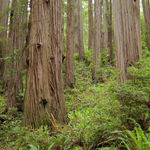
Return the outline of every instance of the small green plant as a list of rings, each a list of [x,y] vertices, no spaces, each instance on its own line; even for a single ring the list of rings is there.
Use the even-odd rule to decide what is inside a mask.
[[[90,66],[92,64],[93,60],[93,50],[91,49],[92,50],[87,50],[86,48],[84,56],[85,59],[85,63]]]
[[[121,140],[121,142],[127,150],[150,150],[150,134],[148,133],[144,133],[144,132],[141,128],[140,126],[136,127],[135,127],[133,131],[128,130],[116,132],[114,132],[119,134],[119,137],[115,138],[112,139],[115,140],[113,139]]]
[[[40,150],[39,146],[35,147],[37,146],[31,144],[29,145],[30,149],[31,150]]]

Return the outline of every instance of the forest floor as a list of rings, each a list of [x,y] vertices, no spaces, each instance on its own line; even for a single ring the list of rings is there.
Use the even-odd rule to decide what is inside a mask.
[[[123,130],[126,125],[125,117],[129,117],[127,113],[130,109],[123,104],[118,101],[118,95],[131,99],[137,94],[133,95],[133,88],[129,89],[124,86],[126,88],[119,88],[116,80],[116,72],[113,67],[111,67],[108,65],[103,68],[101,68],[101,72],[103,72],[105,78],[103,82],[98,83],[94,83],[92,79],[91,66],[86,62],[79,63],[76,59],[76,69],[75,76],[76,82],[73,89],[65,89],[65,96],[66,104],[69,120],[68,124],[62,126],[58,124],[57,128],[58,130],[54,132],[51,131],[51,127],[47,126],[42,126],[37,129],[33,129],[29,127],[23,127],[23,112],[18,112],[15,108],[10,110],[7,114],[2,114],[6,107],[7,100],[3,94],[0,95],[0,148],[14,150],[58,150],[99,150],[103,147],[107,148],[107,150],[113,150],[122,149],[120,148],[121,139],[114,143],[108,140],[111,136],[115,136],[112,132],[119,130]],[[0,87],[1,92],[2,94],[2,90]],[[116,91],[115,88],[118,88]]]
[[[64,149],[75,149],[75,147],[84,147],[85,150],[87,146],[88,147],[93,146],[96,144],[101,143],[100,139],[95,136],[103,136],[103,133],[98,134],[98,132],[106,132],[112,128],[118,125],[118,118],[116,118],[115,113],[117,113],[117,107],[116,102],[111,100],[107,94],[107,90],[108,86],[104,83],[96,84],[93,83],[92,78],[91,70],[87,64],[83,63],[78,63],[76,60],[76,71],[75,73],[76,83],[73,89],[65,89],[65,93],[66,105],[70,121],[64,128],[58,136],[56,141],[56,145],[60,146]],[[22,112],[17,112],[16,109],[12,109],[8,114],[6,114],[0,116],[6,120],[0,125],[0,148],[19,149],[19,150],[33,148],[34,146],[40,149],[46,149],[52,145],[55,147],[55,142],[48,142],[51,138],[55,138],[49,136],[50,132],[49,127],[41,127],[40,129],[34,130],[30,128],[23,127],[22,123],[23,117]],[[6,107],[6,103],[7,99],[1,94],[0,108],[0,112],[3,112]],[[99,139],[99,141],[95,141],[95,139]],[[94,145],[91,144],[94,143]]]

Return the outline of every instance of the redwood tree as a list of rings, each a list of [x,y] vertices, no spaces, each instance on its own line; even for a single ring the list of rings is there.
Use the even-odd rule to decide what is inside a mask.
[[[114,9],[113,7],[114,13],[114,32],[115,36],[116,52],[116,58],[117,66],[120,70],[121,71],[120,74],[119,81],[123,81],[126,80],[127,76],[127,67],[128,67],[140,59],[142,51],[141,44],[140,24],[140,4],[139,6],[140,1],[138,0],[128,0],[122,1],[118,0],[114,0],[113,3]]]
[[[72,11],[71,9],[72,13],[72,25],[73,23],[72,28],[72,32],[75,32],[73,33],[74,37],[74,45],[75,45],[74,49],[74,53],[79,53],[79,20],[80,22],[79,17],[79,0],[72,0],[71,4],[72,9],[71,7]],[[70,4],[67,3],[67,5],[70,5]],[[70,9],[67,9],[67,10],[68,11]],[[67,7],[69,8],[70,6]],[[68,19],[68,16],[67,17]]]
[[[113,50],[113,36],[112,21],[112,0],[109,0],[108,7],[109,7],[108,10],[109,11],[108,15],[109,13],[108,18],[108,45],[109,51],[110,53],[108,54],[110,54],[109,59],[112,64],[113,62],[114,57]]]
[[[0,0],[0,78],[2,78],[4,70],[4,62],[3,58],[5,55],[5,50],[6,50],[5,48],[7,47],[4,46],[6,42],[7,35],[8,19],[8,12],[9,4],[9,0]]]
[[[82,11],[82,0],[79,0],[78,5],[79,5],[79,9],[78,13],[79,11],[78,17],[79,15],[79,26],[78,24],[79,30],[79,37],[78,35],[79,43],[79,61],[83,61],[84,57],[84,49],[83,34],[83,26]]]
[[[55,119],[60,122],[64,122],[66,117],[65,116],[65,106],[63,89],[62,80],[62,35],[61,31],[62,15],[62,0],[51,0],[47,1],[39,0],[31,0],[31,10],[30,23],[31,23],[29,39],[29,53],[27,75],[27,87],[26,91],[25,102],[24,121],[25,125],[30,125],[36,127],[42,124],[50,122],[54,125]]]
[[[93,49],[93,44],[94,46],[93,42],[94,44],[94,39],[93,39],[94,37],[93,30],[94,32],[93,28],[94,30],[93,21],[93,5],[92,0],[88,0],[88,47],[89,51],[91,49]]]
[[[122,31],[123,25],[122,18],[121,5],[120,0],[114,0],[113,3],[113,7],[114,13],[113,11],[114,19],[114,36],[115,40],[116,54],[116,65],[118,69],[119,67],[120,71],[119,78],[118,78],[120,82],[121,82],[126,80],[125,67],[124,48],[123,41],[124,43],[123,38],[123,29]]]
[[[22,0],[13,0],[12,3],[11,14],[10,19],[9,36],[9,40],[7,50],[7,57],[8,55],[10,59],[8,64],[5,65],[5,75],[8,74],[7,86],[8,94],[8,108],[15,107],[16,105],[16,97],[20,94],[18,93],[23,92],[22,72],[23,70],[23,50],[25,46],[26,37],[27,33],[27,2],[29,1],[25,0],[21,1]]]
[[[104,15],[103,13],[104,17],[104,49],[107,49],[108,47],[108,20],[109,22],[108,18],[109,14],[108,16],[109,13],[108,10],[109,12],[108,7],[108,0],[104,0],[103,2],[104,10]]]
[[[94,5],[94,55],[93,60],[94,64],[93,73],[93,78],[96,82],[98,79],[97,75],[98,73],[98,69],[100,66],[100,60],[99,56],[101,51],[101,41],[100,43],[101,39],[101,24],[100,17],[101,19],[100,8],[100,4],[101,0],[95,0]]]
[[[74,21],[75,17],[74,16],[75,8],[73,7],[75,3],[75,0],[68,0],[67,3],[68,3],[67,14],[67,44],[66,49],[67,47],[66,52],[66,78],[65,76],[66,82],[66,87],[73,87],[74,83],[75,83],[74,70],[74,55],[75,43],[74,39],[75,41],[75,35],[76,33],[74,31]]]
[[[145,21],[146,29],[147,41],[149,50],[150,52],[150,0],[142,0],[143,9]]]

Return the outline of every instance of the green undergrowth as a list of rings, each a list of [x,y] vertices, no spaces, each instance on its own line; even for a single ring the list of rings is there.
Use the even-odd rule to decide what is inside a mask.
[[[112,85],[110,89],[110,95],[116,98],[120,102],[121,106],[121,110],[123,118],[122,117],[122,121],[126,121],[124,123],[128,124],[127,119],[123,119],[124,118],[130,118],[134,119],[142,125],[144,129],[148,128],[147,120],[149,119],[150,115],[150,71],[150,57],[145,57],[147,58],[142,59],[133,66],[129,68],[128,69],[128,74],[129,78],[125,83]]]
[[[6,101],[7,101],[5,97],[1,95],[0,96],[0,112],[3,112],[5,110],[6,106]]]
[[[73,89],[65,89],[65,93],[66,105],[68,112],[69,119],[69,123],[62,128],[59,133],[56,132],[52,133],[49,127],[44,126],[38,129],[34,130],[22,126],[22,114],[19,114],[14,118],[10,115],[8,120],[4,121],[4,122],[0,127],[0,148],[23,149],[38,149],[42,150],[51,149],[55,149],[59,148],[63,150],[76,149],[74,150],[87,149],[93,149],[100,143],[107,138],[107,134],[108,134],[118,128],[121,124],[119,112],[119,105],[118,101],[110,99],[108,91],[108,86],[104,83],[94,84],[92,80],[90,66],[84,63],[79,63],[75,60],[76,66],[76,71],[75,73],[76,83]]]
[[[126,148],[128,150],[149,150],[150,148],[150,132],[146,133],[143,131],[139,125],[135,125],[137,126],[131,131],[132,130],[117,131],[113,133],[118,135],[114,138],[109,139],[112,140],[117,140],[121,142],[120,147],[121,148]]]
[[[122,84],[117,84],[117,70],[109,63],[105,62],[106,53],[103,54],[103,62],[99,71],[100,73],[100,78],[104,78],[108,82],[102,81],[98,83],[94,83],[92,79],[91,67],[92,65],[92,54],[90,51],[85,53],[85,61],[81,63],[78,63],[78,55],[75,56],[75,70],[76,68],[75,76],[76,82],[73,89],[65,89],[65,97],[69,120],[67,124],[63,126],[59,126],[57,131],[53,132],[49,126],[42,126],[38,129],[33,129],[29,127],[23,127],[23,114],[18,112],[14,109],[10,110],[4,119],[3,123],[0,124],[0,148],[6,148],[16,150],[64,150],[116,150],[121,148],[127,149],[122,140],[118,140],[115,136],[122,139],[122,135],[112,133],[116,131],[120,130],[124,133],[124,129],[130,129],[126,131],[132,130],[131,133],[136,135],[137,130],[133,130],[135,126],[130,122],[130,117],[140,124],[142,128],[137,128],[145,134],[145,131],[148,131],[149,126],[148,122],[149,118],[150,94],[150,62],[149,53],[145,52],[142,60],[128,69],[129,80]],[[6,106],[6,100],[1,94],[0,108],[0,112],[2,112]],[[114,138],[114,140],[110,140],[110,136]],[[127,131],[127,137],[131,140],[129,136]],[[0,118],[3,117],[1,113]],[[132,143],[126,142],[131,145]]]

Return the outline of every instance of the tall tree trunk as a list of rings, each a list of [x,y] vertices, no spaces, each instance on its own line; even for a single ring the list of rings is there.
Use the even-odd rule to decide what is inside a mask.
[[[2,30],[0,30],[0,80],[2,80],[4,69],[4,62],[3,57],[5,56],[5,52],[6,46],[5,47],[6,43],[7,34],[8,20],[8,13],[9,15],[8,11],[9,5],[9,0],[0,0],[0,28],[1,26]]]
[[[142,52],[141,43],[140,24],[140,11],[139,0],[134,1],[128,0],[124,1],[116,0],[114,2],[113,0],[114,10],[114,31],[115,35],[116,53],[116,58],[117,66],[120,70],[121,72],[120,76],[119,81],[124,81],[127,77],[127,67],[128,67],[140,59]]]
[[[116,54],[116,64],[117,68],[119,68],[120,69],[119,78],[118,77],[119,82],[122,82],[126,80],[125,68],[124,47],[123,41],[124,43],[123,32],[123,24],[121,6],[120,0],[113,0],[113,7],[114,13],[113,11],[114,19],[114,36],[115,40]]]
[[[75,45],[74,49],[74,53],[79,53],[79,20],[80,22],[79,17],[79,0],[72,0],[71,4],[72,2],[72,9],[73,13],[72,17],[74,17],[72,19],[73,23],[74,27],[73,25],[74,39],[74,45]]]
[[[100,8],[100,1],[102,0],[95,0],[94,7],[94,15],[95,13],[94,17],[95,16],[94,20],[95,18],[94,23],[94,55],[93,60],[94,64],[93,73],[93,78],[96,82],[98,79],[97,75],[98,73],[98,69],[100,66],[100,60],[99,56],[101,51],[101,41],[100,43],[101,37],[101,24],[100,17],[101,19]]]
[[[74,4],[75,0],[68,0],[67,3],[68,1],[67,17],[67,44],[66,59],[66,86],[69,87],[73,87],[74,83],[75,83],[74,70],[74,53],[75,45],[74,40],[75,36],[74,27],[74,11],[75,11],[74,7],[72,7]]]
[[[108,47],[108,15],[109,17],[108,13],[109,14],[108,10],[109,12],[108,7],[108,0],[104,0],[103,3],[104,10],[103,8],[104,12],[104,15],[103,13],[104,17],[104,49],[107,49]]]
[[[34,127],[37,127],[42,124],[46,124],[50,122],[54,125],[55,119],[60,122],[65,122],[65,106],[63,90],[62,79],[62,35],[61,31],[62,15],[61,11],[62,1],[60,0],[52,0],[48,1],[38,0],[31,0],[31,12],[30,21],[31,25],[29,39],[29,62],[27,76],[27,86],[25,100],[25,104],[24,121],[25,125],[30,125]]]
[[[127,1],[122,1],[122,14],[123,22],[124,40],[125,58],[125,62],[126,68],[131,65],[135,62],[139,60],[142,54],[141,41],[141,36],[140,19],[140,0],[125,0]]]
[[[114,57],[113,50],[113,35],[112,31],[113,33],[112,28],[112,0],[110,0],[109,5],[108,3],[109,7],[109,13],[108,26],[108,45],[110,53],[109,59],[112,64],[113,62]]]
[[[78,25],[79,29],[79,60],[80,62],[83,61],[84,57],[84,49],[83,34],[83,24],[82,20],[83,22],[82,15],[82,0],[79,0],[79,5],[78,3],[79,7],[79,12],[78,10],[79,14],[79,27]]]
[[[93,47],[94,43],[93,45],[94,42],[93,37],[94,39],[94,34],[93,33],[94,29],[93,22],[93,5],[92,0],[88,0],[88,49],[90,49],[88,50],[93,49],[94,45]]]
[[[150,50],[150,0],[142,0],[143,9],[145,21],[146,29],[147,41],[149,52]]]
[[[103,25],[103,15],[104,11],[103,6],[103,0],[100,0],[100,22],[101,22],[100,26],[101,30],[100,28],[101,34],[101,38],[99,39],[100,41],[100,45],[101,45],[100,49],[103,50],[104,48],[104,33],[102,29]]]
[[[8,51],[8,55],[11,55],[10,62],[11,62],[8,66],[8,68],[6,68],[9,75],[9,78],[7,83],[8,85],[8,108],[15,107],[16,105],[16,98],[20,92],[23,92],[22,72],[23,70],[23,50],[25,46],[26,37],[27,33],[27,1],[13,0],[12,2],[12,6],[10,22],[10,29],[9,36],[10,40],[8,46],[9,44]]]
[[[66,26],[65,21],[65,12],[66,14],[64,7],[65,9],[65,5],[63,0],[62,3],[62,10],[63,8],[62,13],[62,45],[63,51],[62,49],[63,52],[62,53],[63,57],[62,55],[63,58],[61,59],[64,59],[64,55],[66,51],[66,46],[65,33],[65,24]]]

